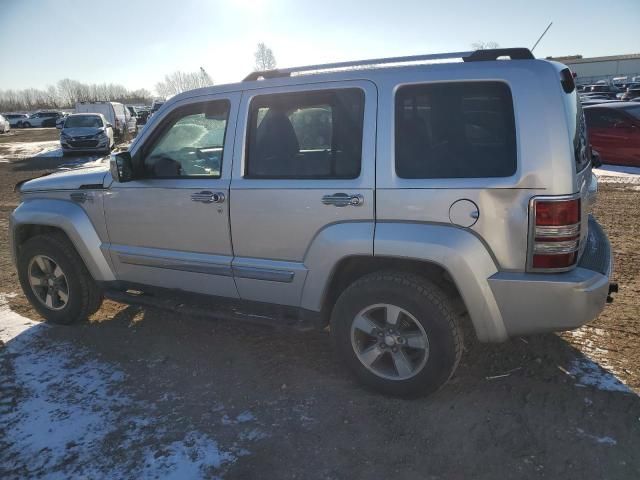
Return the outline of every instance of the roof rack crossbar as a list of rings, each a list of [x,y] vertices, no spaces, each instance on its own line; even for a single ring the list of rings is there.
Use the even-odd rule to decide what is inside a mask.
[[[479,61],[496,60],[500,57],[507,56],[513,60],[520,59],[534,59],[532,53],[526,48],[510,48],[506,49],[492,49],[434,54],[382,58],[312,65],[280,69],[253,72],[243,79],[243,81],[253,81],[261,78],[266,79],[284,77],[289,77],[293,73],[300,73],[314,71],[322,71],[367,66],[419,62],[459,58],[466,62],[475,61]]]

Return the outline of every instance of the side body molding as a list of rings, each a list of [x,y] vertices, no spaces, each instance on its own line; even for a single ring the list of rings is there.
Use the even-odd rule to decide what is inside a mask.
[[[334,269],[342,259],[352,256],[361,255],[373,255],[374,222],[370,221],[350,222],[333,224],[326,227],[319,232],[312,241],[305,255],[304,263],[308,271],[302,294],[301,307],[313,311],[320,311]]]
[[[392,257],[427,261],[438,265],[445,269],[455,283],[469,312],[478,340],[485,342],[499,342],[507,339],[507,332],[499,309],[489,284],[488,279],[498,271],[494,261],[484,245],[475,235],[463,229],[445,225],[413,223],[379,222],[376,225],[374,248],[376,256]]]
[[[69,201],[53,199],[26,199],[12,214],[10,220],[10,240],[14,264],[17,257],[16,233],[21,225],[40,225],[60,228],[66,233],[84,262],[93,278],[98,281],[115,281],[115,276],[101,249],[101,241],[90,219],[81,207]]]

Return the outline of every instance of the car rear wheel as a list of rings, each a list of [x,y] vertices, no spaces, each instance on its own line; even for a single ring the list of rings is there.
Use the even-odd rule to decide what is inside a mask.
[[[20,247],[18,255],[18,275],[23,290],[33,307],[49,322],[60,324],[69,324],[86,319],[100,307],[103,297],[101,291],[87,270],[82,260],[70,242],[63,234],[54,233],[47,235],[38,235],[28,240]]]
[[[364,276],[346,289],[336,302],[331,319],[331,329],[339,354],[363,384],[378,391],[388,394],[402,396],[425,395],[436,391],[453,375],[462,354],[462,335],[452,302],[437,286],[422,277],[400,272],[381,272]]]
[[[23,128],[30,128],[31,126],[32,125],[28,122],[23,122],[22,125]]]

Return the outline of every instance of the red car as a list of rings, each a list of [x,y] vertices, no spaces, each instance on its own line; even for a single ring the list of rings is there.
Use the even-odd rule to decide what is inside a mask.
[[[587,129],[591,145],[600,154],[602,163],[632,166],[640,167],[640,104],[633,102],[618,102],[588,106],[584,107]]]

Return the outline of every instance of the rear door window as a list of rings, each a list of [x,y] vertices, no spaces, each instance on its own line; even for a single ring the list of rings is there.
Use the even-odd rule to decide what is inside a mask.
[[[515,174],[517,163],[516,135],[512,97],[509,87],[501,82],[455,82],[405,86],[398,89],[395,102],[395,163],[397,175],[402,178],[461,178],[506,177]]]
[[[364,92],[359,89],[339,89],[299,93],[276,94],[256,96],[250,106],[247,142],[247,160],[245,174],[246,178],[281,179],[352,179],[360,176],[362,150],[364,109]]]

